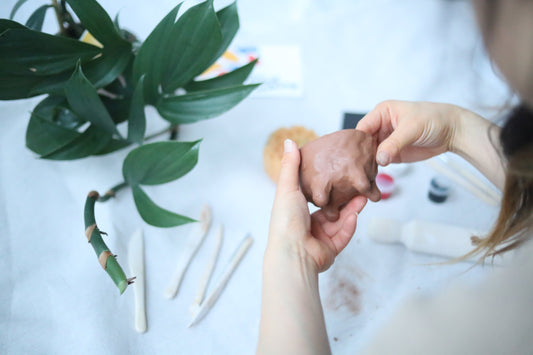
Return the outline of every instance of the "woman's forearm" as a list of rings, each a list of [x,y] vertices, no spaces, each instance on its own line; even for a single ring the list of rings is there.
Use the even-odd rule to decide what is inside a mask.
[[[501,190],[503,189],[505,177],[504,172],[504,163],[499,138],[500,128],[489,121],[474,113],[465,109],[460,109],[458,118],[459,122],[452,147],[452,151],[456,153],[465,159],[473,165]]]
[[[281,250],[272,248],[265,253],[263,273],[262,305],[260,331],[258,343],[257,354],[329,354],[330,350],[318,288],[318,272],[311,259],[302,252]]]

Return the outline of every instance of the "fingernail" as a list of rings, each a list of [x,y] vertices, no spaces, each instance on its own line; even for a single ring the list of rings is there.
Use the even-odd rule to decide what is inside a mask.
[[[376,159],[379,165],[384,166],[385,166],[390,163],[389,162],[390,158],[388,153],[384,151],[381,151],[377,153],[377,155]]]
[[[293,146],[293,141],[289,139],[286,139],[284,142],[284,152],[287,153],[291,152],[293,150],[294,144]]]

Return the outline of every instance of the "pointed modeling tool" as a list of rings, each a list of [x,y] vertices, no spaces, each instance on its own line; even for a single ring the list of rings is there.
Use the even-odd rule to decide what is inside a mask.
[[[177,294],[183,277],[189,265],[200,247],[206,236],[211,224],[212,213],[209,205],[205,205],[202,211],[200,219],[200,224],[192,228],[192,229],[186,244],[183,249],[178,261],[176,268],[169,285],[165,292],[165,297],[171,299]]]
[[[218,259],[219,254],[223,240],[223,227],[221,224],[218,229],[218,232],[214,241],[214,247],[211,255],[206,264],[204,271],[200,280],[196,296],[190,308],[192,314],[195,314],[197,310],[200,306],[204,298],[208,283],[211,278],[216,264]]]
[[[253,241],[252,237],[248,235],[244,238],[224,272],[214,288],[197,310],[188,327],[190,327],[195,324],[203,318],[213,306],[224,289],[234,271],[250,247]]]

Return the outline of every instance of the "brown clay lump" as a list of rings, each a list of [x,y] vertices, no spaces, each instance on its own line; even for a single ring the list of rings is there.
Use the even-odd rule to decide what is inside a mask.
[[[323,209],[328,220],[335,221],[339,218],[339,211],[353,198],[358,195],[363,195],[375,202],[380,200],[381,194],[375,183],[375,178],[377,174],[377,165],[375,160],[377,145],[376,140],[365,132],[353,129],[346,129],[326,135],[308,143],[301,148],[300,184],[303,193],[308,201]]]

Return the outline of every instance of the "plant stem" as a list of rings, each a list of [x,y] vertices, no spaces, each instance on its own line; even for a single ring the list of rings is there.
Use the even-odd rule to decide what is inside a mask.
[[[129,185],[125,182],[123,182],[121,183],[116,185],[108,190],[105,194],[97,199],[98,202],[105,202],[116,195],[116,191],[117,192],[123,188],[128,186]]]
[[[178,129],[178,125],[170,125],[170,126],[160,131],[145,137],[144,141],[145,140],[150,140],[162,135],[168,132],[171,132],[175,130],[177,133]]]
[[[57,1],[58,0],[52,0],[52,3],[56,17],[59,26],[60,32],[60,33],[62,36],[66,36],[66,30],[63,23],[62,10],[60,7],[60,6]]]
[[[127,186],[127,183],[123,182],[115,186],[105,193],[101,198],[97,191],[90,191],[86,200],[84,211],[84,216],[86,232],[85,232],[88,239],[96,254],[101,265],[117,286],[121,294],[123,293],[129,284],[133,282],[132,279],[127,279],[123,270],[116,260],[115,256],[112,254],[102,238],[102,234],[106,234],[104,232],[100,231],[96,224],[95,215],[95,202],[104,202],[115,195],[117,191]]]
[[[169,140],[177,140],[179,129],[180,128],[176,125],[172,126],[171,127],[170,133]]]

